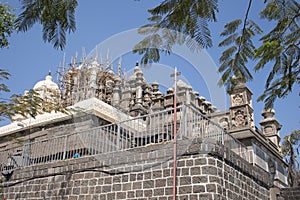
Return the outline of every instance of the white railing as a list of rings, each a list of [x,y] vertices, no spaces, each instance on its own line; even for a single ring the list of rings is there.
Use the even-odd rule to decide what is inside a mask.
[[[16,148],[7,149],[0,151],[0,162],[2,170],[9,169],[16,167],[32,165],[85,156],[102,154],[111,152],[124,151],[129,149],[157,143],[167,142],[173,140],[174,126],[174,114],[173,109],[154,113],[113,124],[98,127],[88,130],[51,138],[46,140],[36,141],[20,145]],[[248,161],[248,154],[245,146],[231,136],[225,133],[223,129],[217,124],[210,120],[199,111],[192,107],[188,106],[182,106],[177,108],[177,119],[176,123],[177,131],[177,137],[179,140],[196,138],[208,138],[226,146]]]

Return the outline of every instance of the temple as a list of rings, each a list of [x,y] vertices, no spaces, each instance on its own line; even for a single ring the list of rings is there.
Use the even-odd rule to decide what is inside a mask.
[[[281,126],[275,117],[275,110],[262,110],[263,119],[259,119],[260,128],[255,126],[254,111],[252,105],[252,93],[243,81],[238,82],[229,95],[230,103],[229,109],[220,111],[190,86],[180,79],[164,93],[160,91],[158,82],[148,83],[144,77],[143,72],[137,63],[134,68],[134,72],[128,79],[121,75],[120,65],[117,72],[112,71],[110,67],[100,63],[96,58],[89,62],[84,62],[79,65],[74,65],[60,73],[59,83],[53,82],[50,72],[43,80],[36,83],[33,89],[46,101],[55,103],[60,102],[67,108],[67,112],[55,112],[38,114],[35,118],[20,116],[14,116],[11,123],[0,128],[0,160],[2,175],[11,178],[7,180],[14,183],[21,179],[17,174],[18,170],[41,166],[50,166],[70,160],[78,160],[95,156],[123,154],[130,160],[130,156],[136,157],[136,151],[149,148],[158,151],[165,148],[171,149],[175,132],[179,142],[178,157],[188,155],[192,152],[201,152],[205,146],[207,152],[216,152],[207,155],[223,162],[237,171],[241,171],[256,184],[261,185],[265,188],[257,199],[268,199],[272,194],[270,188],[285,188],[287,184],[287,165],[284,161],[280,151],[280,132]],[[217,195],[222,196],[226,195],[227,199],[234,199],[225,183],[218,183],[224,190],[209,190],[207,184],[203,193],[213,197]],[[245,180],[244,190],[233,192],[238,196],[246,193],[247,185]],[[4,194],[12,195],[8,199],[16,198],[10,190],[4,188]],[[111,192],[102,191],[106,200]],[[251,191],[243,199],[251,198]],[[171,160],[172,156],[166,153],[166,157]],[[196,194],[199,199],[200,192],[190,192]],[[174,106],[174,95],[178,101]],[[134,197],[138,199],[137,190]],[[194,146],[198,141],[200,146]],[[116,193],[113,199],[118,199]],[[213,151],[209,146],[213,144]],[[176,112],[176,122],[174,117]],[[168,195],[165,190],[164,195]],[[221,152],[220,147],[224,148]]]

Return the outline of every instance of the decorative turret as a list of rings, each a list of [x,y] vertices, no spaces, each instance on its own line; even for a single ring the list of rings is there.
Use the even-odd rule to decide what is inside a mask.
[[[275,115],[275,111],[273,109],[269,109],[265,110],[265,108],[262,112],[262,116],[265,118],[260,121],[261,128],[264,135],[275,145],[278,150],[280,150],[280,146],[279,144],[280,140],[280,136],[279,132],[282,126],[280,124],[274,116]]]
[[[253,114],[252,99],[252,93],[247,86],[246,86],[244,81],[241,81],[235,80],[238,81],[230,93],[230,108],[231,128],[233,129],[249,127],[254,129],[255,127],[253,118],[254,112]]]

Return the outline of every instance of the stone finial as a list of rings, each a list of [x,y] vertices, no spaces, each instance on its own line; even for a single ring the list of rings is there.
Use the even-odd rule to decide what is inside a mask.
[[[260,123],[263,135],[267,138],[274,144],[278,151],[280,149],[280,145],[279,144],[280,140],[280,136],[279,132],[282,126],[281,125],[274,116],[275,115],[275,111],[272,109],[264,109],[262,112],[262,116],[265,118],[260,121]]]
[[[139,72],[137,71],[141,71],[139,67],[139,63],[137,61],[134,69],[134,73]]]
[[[192,90],[192,87],[180,79],[180,80],[177,81],[177,87],[178,91],[183,90]]]
[[[273,109],[266,109],[268,110],[264,109],[263,108],[262,115],[264,118],[265,119],[269,118],[273,118],[275,114],[275,110]]]
[[[171,94],[174,93],[174,89],[172,88],[168,88],[167,93],[167,94]]]
[[[202,96],[199,97],[199,98],[201,102],[202,102],[206,101],[206,98]]]
[[[158,89],[159,83],[155,81],[155,82],[152,83],[153,93],[154,91],[154,93],[159,91],[159,87]]]
[[[213,105],[212,104],[211,108],[213,112],[217,111],[217,107]]]
[[[199,92],[195,91],[193,93],[197,98],[199,96]]]

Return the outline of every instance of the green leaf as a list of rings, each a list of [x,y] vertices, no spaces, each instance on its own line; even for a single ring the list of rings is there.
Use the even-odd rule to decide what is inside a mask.
[[[178,44],[180,45],[185,44],[193,51],[203,48],[208,48],[212,46],[212,43],[210,31],[208,27],[208,21],[216,21],[216,12],[218,12],[218,1],[214,0],[165,0],[154,8],[149,10],[149,12],[152,16],[148,19],[151,23],[141,27],[138,32],[147,35],[144,39],[135,46],[133,52],[143,55],[142,63],[159,61],[159,54],[164,52],[169,53],[171,52],[173,45]],[[148,39],[154,35],[159,34],[161,39],[156,45],[152,39],[150,43]]]
[[[75,10],[78,4],[76,0],[50,0],[46,1],[40,0],[30,1],[25,0],[21,1],[22,7],[23,12],[19,16],[17,20],[18,27],[19,31],[23,31],[24,32],[31,28],[34,24],[39,23],[43,26],[43,41],[52,43],[55,48],[64,49],[66,42],[66,33],[70,33],[76,31],[75,14]]]
[[[0,48],[6,48],[9,46],[9,42],[8,39],[15,30],[15,23],[16,17],[12,10],[7,3],[4,3],[0,2]]]
[[[239,27],[241,25],[242,21],[241,19],[237,19],[237,20],[232,21],[229,23],[228,23],[224,26],[224,30],[220,33],[220,36],[226,36],[231,34],[235,32],[236,32],[236,31]]]

